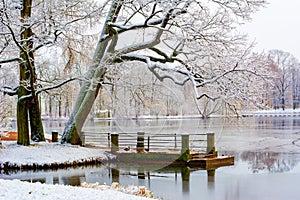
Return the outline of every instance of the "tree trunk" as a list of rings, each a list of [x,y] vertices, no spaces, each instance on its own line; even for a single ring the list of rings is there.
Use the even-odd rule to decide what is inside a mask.
[[[30,119],[31,135],[31,139],[34,141],[45,141],[44,133],[41,116],[40,108],[38,98],[38,96],[34,96],[36,97],[32,98],[32,101],[28,102],[28,106]]]
[[[100,87],[101,87],[100,82],[103,81],[104,75],[106,71],[105,65],[109,62],[106,54],[112,53],[107,51],[111,38],[102,39],[107,34],[109,34],[109,29],[108,22],[114,22],[116,19],[120,10],[121,3],[118,1],[113,1],[107,18],[95,51],[92,62],[86,75],[86,81],[82,84],[70,117],[65,129],[60,142],[65,143],[77,144],[81,145],[82,141],[80,137],[81,131],[84,124],[98,94]]]
[[[80,104],[79,108],[75,107],[74,108],[67,124],[65,128],[64,133],[62,137],[62,142],[64,143],[65,142],[73,144],[82,145],[82,141],[80,137],[81,131],[84,124],[87,118],[87,117],[91,110],[95,100],[97,97],[99,90],[101,86],[100,84],[97,84],[96,88],[87,92],[82,94],[80,92],[77,99],[76,104]],[[101,77],[103,77],[105,72],[103,68],[103,71]],[[84,85],[89,85],[88,83],[84,83]]]
[[[51,119],[53,115],[52,113],[53,113],[52,97],[53,96],[49,95],[48,96],[47,100],[48,99],[49,110],[48,108],[49,113],[50,114],[48,114]]]
[[[60,93],[58,103],[58,115],[60,119],[62,116],[62,97]]]
[[[20,57],[23,59],[20,63],[20,86],[18,92],[17,115],[18,139],[18,144],[25,145],[30,145],[29,130],[28,113],[30,117],[30,121],[31,135],[33,140],[38,141],[45,141],[39,105],[39,100],[37,95],[35,95],[35,86],[36,76],[34,66],[34,58],[33,53],[29,51],[33,49],[33,40],[28,40],[33,34],[31,28],[25,29],[22,28],[21,33],[22,31],[21,38],[24,42],[21,42]],[[23,8],[21,11],[21,22],[24,23],[25,19],[31,16],[31,10],[32,0],[23,0]],[[20,99],[23,97],[32,93],[32,98],[28,100],[28,99]],[[24,88],[30,88],[31,92],[28,91]],[[31,85],[25,85],[29,81]]]
[[[17,120],[18,138],[17,143],[21,145],[23,145],[28,146],[30,143],[29,135],[28,118],[28,113],[26,101],[20,101],[20,99],[17,103]],[[22,87],[20,87],[18,93],[18,98],[22,97],[26,92],[24,88]]]

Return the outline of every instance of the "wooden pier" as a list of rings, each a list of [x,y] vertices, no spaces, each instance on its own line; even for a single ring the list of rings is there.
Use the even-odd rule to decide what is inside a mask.
[[[218,156],[215,145],[215,133],[197,134],[170,134],[150,135],[143,132],[138,132],[134,134],[126,134],[112,133],[107,135],[107,142],[105,142],[108,151],[116,155],[119,162],[126,163],[154,164],[155,163],[177,166],[186,166],[207,169],[215,169],[219,167],[233,165],[234,163],[234,156]],[[195,144],[195,141],[206,145],[199,147],[201,146],[190,145],[191,141]],[[197,137],[197,139],[190,140],[190,136]],[[86,135],[82,138],[86,143]],[[198,138],[202,137],[202,139]]]

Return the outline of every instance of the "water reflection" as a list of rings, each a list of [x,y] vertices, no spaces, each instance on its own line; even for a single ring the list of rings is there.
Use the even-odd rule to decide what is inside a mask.
[[[189,168],[186,167],[182,167],[181,170],[182,186],[182,192],[185,193],[189,193],[190,189],[190,172]]]
[[[282,130],[286,130],[293,129],[291,130],[299,129],[300,127],[300,119],[295,117],[258,117],[253,119],[256,119],[257,127],[257,128],[261,129],[265,129]]]
[[[119,169],[113,168],[112,167],[110,171],[111,171],[112,178],[112,182],[119,182],[120,181],[119,176],[120,178],[120,174]]]
[[[299,162],[299,158],[295,157],[295,155],[293,154],[286,154],[271,152],[245,152],[241,153],[240,158],[242,161],[247,162],[253,173],[264,172],[264,171],[269,172],[287,172],[294,168]]]
[[[5,175],[0,173],[0,178],[9,179],[19,179],[23,180],[44,182],[50,184],[59,184],[78,185],[84,181],[91,183],[111,184],[113,182],[118,182],[122,185],[143,185],[150,189],[157,196],[167,199],[244,199],[297,199],[300,195],[299,185],[300,175],[300,157],[299,152],[292,148],[294,154],[282,153],[276,148],[277,152],[265,151],[253,151],[225,153],[235,155],[235,166],[225,167],[214,170],[207,170],[193,169],[185,167],[179,168],[161,168],[145,166],[104,165],[97,167],[91,167],[66,170],[50,171],[28,172],[23,171]],[[269,138],[282,138],[291,143],[298,138],[297,134],[300,129],[300,118],[295,118],[279,117],[275,118],[267,117],[260,117],[256,118],[234,119],[210,119],[205,121],[197,119],[181,120],[140,120],[138,123],[134,120],[100,121],[88,122],[85,127],[86,130],[101,132],[110,131],[136,131],[174,133],[186,132],[191,133],[198,133],[213,132],[222,134],[217,144],[217,148],[222,145],[222,140],[229,143],[236,138],[243,142],[248,141],[265,141]],[[49,125],[54,129],[55,124]],[[268,146],[261,146],[262,149]]]
[[[225,167],[207,170],[185,167],[175,167],[167,166],[161,168],[155,165],[151,166],[116,164],[111,164],[70,169],[65,169],[53,171],[25,171],[15,172],[11,174],[0,174],[0,178],[9,179],[18,179],[33,182],[37,181],[49,184],[80,185],[83,182],[91,183],[110,184],[114,182],[118,182],[122,185],[128,186],[131,185],[143,185],[150,189],[155,195],[164,199],[174,199],[178,200],[197,199],[244,199],[245,195],[250,198],[253,192],[257,195],[264,195],[264,192],[258,193],[256,192],[262,188],[267,189],[271,183],[266,183],[270,178],[275,182],[280,182],[283,177],[276,175],[292,170],[297,173],[300,173],[299,159],[295,159],[294,155],[275,153],[249,152],[245,152],[236,156],[235,166]],[[236,167],[244,164],[251,168],[251,173],[246,172]],[[285,176],[287,181],[297,182],[299,180],[292,176]],[[270,173],[258,173],[256,172],[266,171]],[[290,193],[295,194],[299,190],[296,190]],[[281,186],[276,184],[273,189]],[[256,176],[267,174],[269,176]],[[261,182],[257,184],[258,178]]]

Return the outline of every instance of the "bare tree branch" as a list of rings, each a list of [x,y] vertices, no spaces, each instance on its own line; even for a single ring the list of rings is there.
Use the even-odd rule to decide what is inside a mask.
[[[10,58],[12,59],[0,60],[0,64],[3,64],[13,62],[20,62],[24,61],[20,58]]]

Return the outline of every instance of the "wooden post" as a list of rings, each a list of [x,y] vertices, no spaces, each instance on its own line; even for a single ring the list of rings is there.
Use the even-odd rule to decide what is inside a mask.
[[[115,154],[115,152],[116,154],[118,150],[119,152],[119,134],[117,133],[112,133],[111,136],[111,153]]]
[[[182,134],[181,137],[181,156],[183,161],[187,161],[189,158],[190,151],[189,146],[189,134]]]
[[[182,138],[181,144],[182,142],[181,147],[181,152],[182,154],[186,152],[188,149],[189,151],[189,135],[188,134],[185,134],[181,135],[181,140]]]
[[[215,144],[215,134],[213,133],[207,133],[207,148],[206,152],[207,154],[211,154],[216,155]]]
[[[146,133],[142,132],[137,132],[137,140],[136,151],[139,152],[143,152],[144,150],[144,134]]]
[[[111,144],[110,134],[109,132],[108,135],[108,147],[111,147],[110,142]]]
[[[175,143],[174,148],[177,149],[177,141],[176,132],[174,135],[174,141]]]
[[[147,143],[147,147],[146,151],[149,152],[150,148],[150,136],[148,136],[147,139],[148,140]]]
[[[58,142],[58,132],[56,131],[52,131],[52,142]]]

